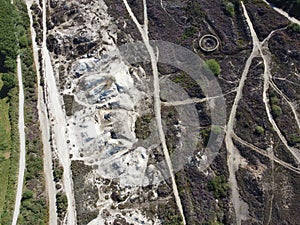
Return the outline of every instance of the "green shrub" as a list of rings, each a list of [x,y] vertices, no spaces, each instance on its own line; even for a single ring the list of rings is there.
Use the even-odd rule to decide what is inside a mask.
[[[57,212],[59,217],[61,217],[66,212],[68,205],[67,197],[66,195],[59,192],[59,193],[56,194],[56,198]]]
[[[289,29],[293,31],[293,32],[300,33],[300,25],[295,23],[292,23],[289,25]]]
[[[295,146],[295,145],[300,143],[300,136],[297,134],[293,134],[288,142],[290,144],[288,145],[294,146]]]
[[[211,128],[211,132],[217,135],[221,134],[222,132],[222,128],[221,127],[216,125],[212,125]]]
[[[209,144],[208,143],[209,138],[211,129],[209,128],[204,128],[206,129],[202,129],[200,132],[201,138],[202,136],[203,144],[205,145]]]
[[[215,198],[225,198],[227,196],[228,186],[227,182],[226,181],[226,177],[223,175],[219,176],[216,176],[209,181],[207,185],[209,191],[212,191]]]
[[[54,181],[58,182],[59,181],[63,178],[62,177],[64,171],[62,166],[60,166],[56,167],[53,171]]]
[[[235,7],[233,3],[231,2],[224,1],[224,3],[223,3],[225,7],[225,13],[231,17],[233,17],[235,14]]]
[[[33,197],[33,192],[30,190],[25,190],[23,193],[22,197],[22,201],[23,201],[27,199],[29,199]]]
[[[150,134],[151,133],[150,129],[149,125],[150,126],[151,119],[153,118],[153,115],[149,114],[145,115],[141,116],[143,117],[138,117],[135,123],[135,133],[137,138],[140,139],[146,139]]]
[[[12,88],[16,86],[17,81],[15,75],[11,73],[6,73],[2,74],[3,87],[1,87],[7,91],[11,90]]]
[[[219,63],[214,59],[210,59],[206,61],[205,62],[207,66],[209,70],[210,69],[212,73],[216,76],[220,75],[221,69]]]
[[[195,26],[191,26],[191,27],[186,28],[184,32],[184,38],[191,37],[195,34],[196,34],[198,30]]]
[[[190,4],[188,4],[187,10],[192,16],[197,17],[202,17],[204,15],[200,5],[199,3],[195,1],[191,1]]]
[[[272,97],[270,99],[271,104],[274,105],[278,104],[279,100],[276,96]]]
[[[260,126],[256,126],[255,130],[255,134],[259,135],[259,136],[263,135],[265,130],[264,129],[264,128]]]
[[[276,105],[272,105],[272,114],[274,117],[278,117],[282,115],[282,108],[281,110],[280,106]]]

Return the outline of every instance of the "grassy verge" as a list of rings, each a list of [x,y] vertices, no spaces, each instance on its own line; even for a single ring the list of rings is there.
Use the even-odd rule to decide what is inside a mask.
[[[11,222],[14,204],[16,185],[16,177],[18,166],[18,156],[19,152],[18,143],[19,143],[18,136],[18,91],[16,85],[16,68],[17,46],[17,42],[15,32],[15,18],[16,16],[14,8],[8,0],[0,0],[0,78],[0,125],[0,171],[1,175],[0,184],[0,224],[10,224]]]
[[[10,153],[9,157],[6,162],[6,170],[7,174],[1,174],[1,180],[6,180],[7,183],[6,190],[1,185],[1,192],[5,198],[3,204],[3,211],[2,209],[0,224],[11,224],[14,207],[17,182],[17,175],[19,155],[19,140],[18,131],[18,92],[17,88],[13,88],[10,92],[9,106],[8,111],[10,126],[11,129],[9,134],[10,138],[10,145],[8,148]],[[2,188],[3,188],[4,193],[2,193]],[[1,124],[4,121],[0,121]]]
[[[40,137],[39,125],[37,107],[37,98],[36,75],[32,53],[29,18],[28,18],[26,5],[20,0],[15,1],[13,6],[8,0],[0,0],[1,7],[0,14],[0,76],[5,75],[4,83],[1,80],[0,97],[0,146],[2,146],[0,152],[0,169],[1,175],[0,188],[0,224],[4,225],[11,224],[14,207],[17,182],[17,174],[19,158],[18,114],[18,90],[15,83],[16,77],[16,61],[17,53],[21,55],[25,103],[26,164],[25,179],[24,183],[23,194],[18,224],[45,224],[48,218],[43,173],[43,149]]]
[[[7,189],[8,178],[10,161],[10,147],[11,143],[10,132],[11,128],[9,118],[9,105],[7,97],[6,98],[0,99],[0,171],[1,177],[6,178],[7,179],[1,179],[0,182],[1,191],[0,192],[0,216],[2,213],[3,207],[5,200],[5,196]],[[1,79],[2,76],[0,74],[0,90],[2,89],[3,83]]]

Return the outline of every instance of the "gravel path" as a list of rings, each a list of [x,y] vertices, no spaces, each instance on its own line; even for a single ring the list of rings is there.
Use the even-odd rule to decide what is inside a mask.
[[[17,73],[18,77],[19,93],[19,120],[18,125],[19,131],[20,153],[19,164],[18,181],[16,198],[13,217],[12,225],[16,225],[20,211],[20,207],[21,203],[22,195],[24,181],[25,163],[26,148],[25,141],[25,135],[24,114],[24,94],[22,76],[22,71],[21,64],[20,55],[18,55],[17,60]]]
[[[61,163],[64,170],[63,177],[63,184],[64,190],[68,200],[68,204],[66,220],[63,222],[66,224],[75,225],[76,221],[75,200],[74,197],[72,177],[71,172],[71,163],[69,157],[67,142],[65,133],[66,129],[66,121],[65,114],[62,107],[63,105],[57,86],[52,66],[49,52],[47,48],[46,41],[47,34],[46,15],[46,0],[43,0],[43,35],[42,52],[44,64],[43,63],[44,69],[45,89],[47,101],[47,106],[49,110],[52,123],[51,124],[53,131],[53,144],[54,148],[56,148],[60,163]]]
[[[163,129],[161,115],[161,110],[160,89],[158,71],[157,63],[157,58],[154,50],[149,41],[148,30],[148,18],[146,0],[143,0],[144,10],[144,24],[142,25],[138,22],[127,1],[128,0],[123,0],[123,1],[130,16],[136,25],[142,37],[144,43],[150,56],[153,76],[154,88],[154,105],[155,117],[158,131],[165,158],[171,178],[173,191],[175,198],[176,203],[182,217],[184,225],[186,224],[185,215],[184,217],[183,209],[176,182],[173,170],[171,159],[167,148],[165,136]]]
[[[233,143],[233,137],[243,144],[245,144],[255,150],[261,153],[256,147],[244,142],[234,134],[234,126],[238,104],[242,97],[242,93],[250,66],[254,57],[261,56],[263,60],[264,64],[264,72],[263,76],[264,80],[263,95],[263,99],[269,121],[282,142],[285,146],[293,155],[297,159],[298,163],[300,159],[297,149],[292,148],[288,145],[286,140],[274,120],[271,114],[270,107],[268,101],[268,97],[267,92],[269,88],[271,78],[270,65],[271,61],[270,56],[268,53],[268,49],[264,47],[267,42],[273,34],[275,32],[282,29],[275,30],[270,33],[266,39],[260,42],[254,29],[243,2],[241,2],[244,16],[249,27],[252,39],[253,45],[252,53],[251,54],[247,61],[238,86],[236,95],[231,111],[228,122],[226,131],[225,142],[228,154],[227,158],[227,162],[229,170],[229,181],[232,193],[231,194],[232,201],[236,217],[236,224],[240,225],[247,215],[245,204],[242,200],[240,196],[235,173],[238,169],[241,164],[240,155]],[[274,158],[268,157],[272,160],[298,173],[299,171],[292,167],[288,164],[284,162],[278,160]],[[298,118],[296,117],[298,123]]]
[[[43,97],[43,89],[40,84],[40,76],[37,76],[38,82],[38,101],[37,106],[39,115],[40,127],[43,145],[44,160],[43,160],[45,180],[45,186],[48,198],[49,210],[49,224],[53,225],[57,225],[56,201],[56,192],[55,183],[53,178],[52,161],[52,156],[50,144],[49,139],[50,141],[50,127],[48,119],[48,115],[45,103]],[[35,40],[36,34],[33,28],[33,19],[30,8],[33,2],[31,1],[26,1],[27,9],[30,21],[30,24],[32,43],[34,60],[36,68],[36,71],[39,71],[40,65],[38,58],[38,52],[39,48]]]
[[[251,33],[253,45],[253,48],[250,57],[247,59],[245,67],[241,77],[234,102],[232,107],[226,129],[225,143],[228,154],[227,159],[227,163],[229,171],[229,182],[231,189],[231,195],[232,201],[236,216],[236,224],[240,225],[243,218],[247,216],[247,207],[243,201],[242,201],[238,190],[238,186],[235,173],[238,169],[239,165],[241,164],[240,160],[240,156],[233,143],[232,136],[234,132],[234,126],[238,105],[242,97],[243,90],[249,69],[251,65],[253,58],[257,56],[259,47],[259,41],[249,17],[243,3],[242,2],[243,12],[245,17]]]

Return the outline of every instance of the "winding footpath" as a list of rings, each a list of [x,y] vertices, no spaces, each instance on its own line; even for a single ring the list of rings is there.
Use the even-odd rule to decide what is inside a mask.
[[[225,143],[228,154],[227,159],[227,163],[229,171],[229,182],[231,189],[231,195],[233,206],[235,211],[236,219],[236,224],[240,225],[243,218],[243,216],[247,216],[247,210],[244,205],[244,203],[241,199],[238,188],[237,180],[235,174],[239,167],[240,163],[237,159],[240,157],[237,150],[234,145],[232,138],[232,136],[234,133],[234,126],[238,105],[242,97],[243,88],[244,88],[247,77],[248,72],[254,57],[258,56],[259,44],[259,40],[255,32],[243,2],[242,1],[243,12],[250,30],[252,38],[253,48],[250,57],[247,59],[246,64],[241,77],[234,102],[231,110],[228,122],[226,128]]]
[[[291,109],[294,115],[294,117],[297,123],[298,128],[300,131],[300,120],[298,116],[298,114],[295,107],[294,103],[290,101],[286,95],[279,89],[273,81],[273,80],[270,79],[270,85],[279,95],[283,97],[283,99],[287,102]]]
[[[230,94],[237,91],[234,89],[228,92],[228,93],[216,96],[201,98],[193,98],[179,101],[165,102],[160,102],[165,106],[176,106],[187,105],[191,104],[200,103],[208,101],[219,98],[223,98],[226,95]]]
[[[274,130],[277,134],[281,141],[284,145],[287,148],[297,161],[299,164],[300,162],[300,155],[298,150],[294,148],[289,146],[287,141],[281,131],[278,127],[271,113],[271,112],[268,95],[267,93],[270,85],[271,73],[270,69],[271,70],[270,66],[271,62],[271,58],[270,53],[268,55],[268,50],[265,46],[264,51],[260,48],[260,54],[263,59],[264,63],[264,72],[263,79],[264,77],[263,97],[263,101],[264,101],[267,114],[269,122],[270,122]],[[262,53],[265,52],[267,53]]]
[[[127,1],[128,0],[122,0],[131,18],[135,24],[139,31],[142,37],[143,42],[145,45],[150,56],[153,76],[154,90],[154,105],[155,117],[160,140],[162,147],[164,155],[168,168],[171,178],[172,183],[172,187],[176,203],[180,213],[183,220],[183,224],[185,225],[186,223],[182,205],[177,186],[174,174],[171,160],[167,146],[162,124],[161,111],[160,89],[158,71],[157,63],[157,58],[155,52],[153,48],[150,44],[148,32],[148,16],[147,9],[146,0],[143,0],[144,12],[144,24],[142,25],[139,23]]]
[[[26,149],[25,140],[25,135],[24,114],[24,92],[23,87],[22,72],[20,55],[18,55],[17,60],[17,73],[18,77],[19,93],[19,116],[18,127],[19,131],[20,153],[19,163],[18,182],[17,191],[14,210],[12,225],[16,225],[20,211],[20,209],[22,194],[24,180],[25,164]]]
[[[299,163],[300,157],[297,150],[289,146],[285,138],[278,127],[271,114],[270,105],[269,107],[268,91],[271,81],[271,73],[270,69],[271,61],[270,54],[267,47],[267,43],[275,31],[282,30],[282,29],[275,30],[270,33],[267,38],[260,42],[254,29],[251,21],[243,2],[241,2],[243,13],[249,28],[251,34],[253,47],[250,57],[248,58],[238,86],[236,96],[231,111],[226,129],[225,143],[228,154],[227,158],[227,162],[229,170],[229,182],[231,189],[231,198],[236,217],[236,224],[241,225],[243,220],[247,219],[247,208],[245,208],[245,203],[243,202],[239,193],[239,189],[235,174],[241,164],[241,161],[239,153],[233,143],[233,137],[241,143],[262,154],[264,151],[257,148],[257,147],[245,142],[236,136],[234,132],[234,126],[238,104],[242,97],[242,93],[247,77],[248,72],[254,57],[260,57],[263,59],[264,69],[263,79],[264,83],[263,90],[263,100],[269,121],[280,139],[285,146],[297,160]],[[284,162],[275,158],[273,152],[269,152],[266,156],[272,160],[298,173],[299,173],[299,170]],[[297,124],[299,119],[296,116]],[[293,113],[295,111],[292,106]],[[291,19],[284,15],[289,19]]]
[[[239,137],[235,134],[233,134],[232,137],[237,141],[243,145],[264,156],[270,159],[272,164],[275,162],[280,165],[286,168],[287,169],[292,171],[298,174],[300,174],[300,169],[291,165],[291,164],[284,162],[286,161],[281,160],[274,156],[274,153],[267,149],[262,149],[252,144],[247,142],[241,138]]]

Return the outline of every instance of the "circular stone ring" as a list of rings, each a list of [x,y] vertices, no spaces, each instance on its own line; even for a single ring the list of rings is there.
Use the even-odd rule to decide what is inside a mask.
[[[209,34],[202,36],[199,41],[199,45],[202,50],[207,52],[211,52],[216,50],[219,46],[219,41],[217,37],[213,35]]]

